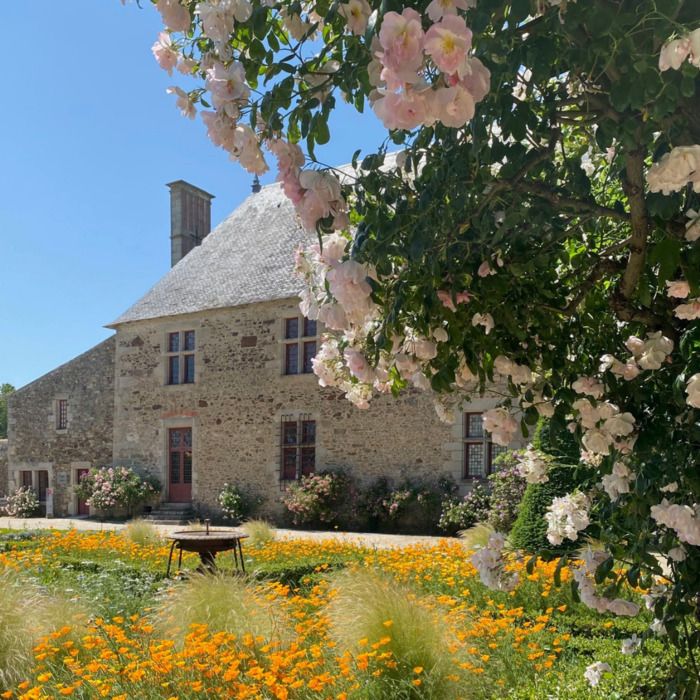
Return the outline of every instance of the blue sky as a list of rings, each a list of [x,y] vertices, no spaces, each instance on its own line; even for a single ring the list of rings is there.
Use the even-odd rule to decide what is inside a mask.
[[[0,381],[22,386],[108,337],[111,332],[103,327],[146,292],[169,268],[169,210],[167,182],[182,178],[216,195],[211,216],[217,224],[250,193],[251,177],[207,140],[203,124],[181,118],[165,88],[178,82],[159,69],[149,50],[161,28],[158,14],[147,0],[142,11],[133,3],[124,8],[118,0],[34,0],[3,5],[3,23],[13,30],[5,32],[3,54],[6,58],[3,108],[0,115]],[[373,148],[385,133],[372,115],[361,116],[343,107],[336,119],[331,143],[320,153],[327,162],[346,163],[356,148]]]

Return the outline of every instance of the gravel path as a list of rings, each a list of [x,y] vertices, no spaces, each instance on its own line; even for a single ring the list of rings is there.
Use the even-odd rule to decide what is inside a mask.
[[[284,529],[276,529],[277,535],[283,539],[312,539],[320,541],[329,540],[335,540],[363,545],[372,548],[388,549],[402,547],[415,544],[436,544],[442,538],[429,536],[400,535],[369,533],[360,533],[337,531],[304,531]],[[15,530],[32,529],[56,529],[60,530],[75,529],[83,531],[122,530],[126,524],[120,523],[102,522],[85,518],[32,518],[26,519],[20,518],[0,517],[0,530],[5,528]],[[186,529],[181,525],[159,525],[154,526],[163,534],[168,534],[177,530]],[[236,529],[217,526],[217,529]]]

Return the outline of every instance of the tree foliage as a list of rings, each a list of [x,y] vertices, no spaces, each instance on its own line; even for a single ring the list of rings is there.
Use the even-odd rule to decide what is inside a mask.
[[[188,93],[175,90],[181,110],[192,117],[200,104],[211,138],[252,172],[266,171],[265,147],[277,158],[280,179],[306,226],[318,230],[319,247],[299,256],[298,269],[309,284],[301,308],[337,332],[322,347],[314,367],[323,384],[338,385],[357,406],[366,406],[375,392],[399,392],[410,385],[436,393],[439,412],[447,418],[468,398],[496,387],[503,405],[486,416],[496,441],[507,443],[519,429],[529,437],[540,415],[549,416],[552,433],[570,431],[590,468],[579,483],[589,513],[575,521],[607,545],[610,556],[628,563],[628,582],[647,586],[665,571],[659,560],[669,557],[669,584],[656,598],[654,611],[679,649],[692,653],[700,637],[692,616],[700,613],[700,476],[697,447],[700,440],[700,120],[700,9],[694,0],[548,0],[459,0],[441,2],[385,0],[282,0],[214,2],[160,0],[156,3],[172,33],[162,35],[153,52],[166,69],[178,68],[205,83]],[[334,173],[317,168],[316,149],[332,137],[328,119],[341,98],[361,112],[371,106],[390,131],[375,153],[354,155],[351,169]],[[597,584],[619,585],[619,575],[607,564],[596,573]],[[568,518],[573,500],[559,504]]]
[[[10,383],[5,383],[0,386],[0,439],[7,438],[8,420],[8,412],[7,403],[8,397],[15,389]]]

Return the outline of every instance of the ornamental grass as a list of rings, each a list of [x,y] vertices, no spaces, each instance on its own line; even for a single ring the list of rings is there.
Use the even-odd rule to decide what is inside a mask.
[[[163,545],[163,539],[155,526],[150,521],[138,518],[130,521],[126,526],[122,532],[123,536],[132,542],[137,545]]]
[[[275,528],[267,521],[259,519],[251,519],[242,523],[241,528],[248,537],[247,544],[253,547],[259,547],[268,543],[275,539],[276,535]]]
[[[420,689],[420,695],[447,699],[459,696],[457,668],[452,652],[459,646],[450,626],[445,624],[446,610],[442,609],[432,600],[408,586],[399,584],[382,575],[380,571],[355,567],[332,577],[330,584],[335,593],[328,608],[331,636],[342,650],[352,656],[359,670],[370,670],[367,680],[376,687],[372,695],[389,698],[414,695]]]
[[[30,673],[35,663],[34,646],[41,637],[67,625],[66,629],[71,629],[70,624],[79,626],[81,614],[78,607],[62,598],[51,595],[14,569],[0,567],[0,690],[4,690],[19,682]]]
[[[195,573],[176,583],[167,589],[152,616],[157,633],[164,638],[172,639],[181,645],[192,629],[201,626],[217,632],[224,632],[240,637],[247,635],[255,639],[268,642],[288,638],[290,625],[282,609],[274,604],[275,596],[271,596],[264,586],[249,584],[241,578],[222,573],[212,574]]]

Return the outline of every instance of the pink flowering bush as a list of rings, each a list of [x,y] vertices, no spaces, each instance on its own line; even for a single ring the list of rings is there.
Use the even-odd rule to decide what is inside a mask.
[[[352,501],[354,486],[352,479],[345,473],[341,471],[334,472],[327,471],[302,477],[299,481],[291,484],[282,498],[282,502],[290,517],[293,524],[303,526],[314,526],[338,524],[344,518],[348,504]]]
[[[128,514],[132,514],[136,507],[145,503],[160,493],[160,486],[157,480],[150,476],[142,477],[131,468],[121,466],[92,469],[81,478],[80,482],[75,488],[76,494],[92,509],[110,514],[118,510],[126,510]]]
[[[30,517],[38,515],[40,506],[36,492],[31,486],[21,486],[14,493],[8,496],[5,508],[5,512],[12,517]]]

